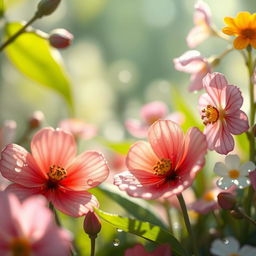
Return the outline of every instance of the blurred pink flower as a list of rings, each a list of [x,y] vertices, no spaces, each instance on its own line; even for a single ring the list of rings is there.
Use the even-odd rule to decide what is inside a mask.
[[[218,201],[217,197],[220,192],[229,192],[233,194],[235,193],[236,187],[237,186],[233,186],[231,187],[227,190],[223,190],[217,187],[215,180],[214,183],[213,181],[214,187],[206,191],[202,197],[203,198],[201,198],[190,204],[188,204],[188,208],[193,210],[200,214],[206,214],[214,210],[219,209]]]
[[[164,244],[158,247],[152,252],[147,252],[142,244],[138,244],[131,248],[126,249],[124,256],[161,256],[172,256],[170,247],[168,244]]]
[[[187,43],[190,48],[193,48],[199,45],[213,33],[213,30],[211,26],[211,11],[209,7],[206,3],[202,1],[198,1],[195,5],[194,22],[195,25],[191,30],[188,35],[186,39]]]
[[[59,210],[66,214],[76,217],[86,214],[89,210],[93,210],[93,207],[98,207],[98,200],[91,194],[87,190],[98,185],[108,177],[109,170],[103,155],[95,151],[87,151],[76,157],[76,146],[74,138],[71,134],[61,130],[50,128],[44,128],[37,132],[34,136],[31,143],[31,148],[32,154],[28,153],[25,149],[18,145],[14,144],[9,144],[2,152],[0,164],[0,170],[3,176],[15,183],[8,186],[7,190],[13,192],[21,199],[23,199],[34,194],[42,194]]]
[[[154,199],[162,196],[166,198],[180,193],[191,185],[197,173],[204,166],[204,159],[207,149],[207,143],[204,135],[195,127],[189,129],[185,136],[179,125],[169,120],[159,120],[149,128],[148,137],[149,142],[140,141],[132,145],[128,153],[126,163],[129,170],[115,176],[114,184],[118,186],[120,190],[126,191],[130,196],[137,197],[141,197],[145,199]]]
[[[202,57],[199,51],[193,50],[191,50],[184,53],[184,54],[179,57],[174,59],[174,64],[176,69],[180,71],[190,73],[191,75],[190,80],[190,84],[188,89],[190,92],[195,91],[201,90],[203,88],[203,84],[202,81],[206,74],[212,72],[212,69],[207,59]]]
[[[21,204],[18,200],[15,195],[4,192],[0,192],[0,205],[1,209],[0,214],[0,255],[4,256],[7,255],[15,255],[58,256],[68,256],[71,248],[71,238],[70,233],[65,230],[60,228],[55,224],[53,215],[47,207],[47,201],[42,196],[35,196],[28,199]]]
[[[69,118],[71,119],[65,119],[60,122],[58,126],[62,129],[71,133],[76,137],[74,138],[81,138],[87,140],[93,138],[97,133],[97,129],[94,125],[88,124],[83,121],[79,119],[73,118]]]
[[[0,151],[8,144],[13,142],[16,132],[16,122],[12,120],[6,120],[3,125],[0,129]],[[1,172],[0,175],[0,191],[4,190],[10,183],[10,182],[1,175]]]
[[[170,114],[168,114],[168,109],[165,103],[164,103],[160,101],[154,101],[149,103],[148,103],[143,106],[140,111],[141,120],[133,119],[128,119],[125,123],[125,125],[130,134],[138,138],[143,138],[147,136],[148,130],[151,124],[160,119],[164,119],[171,120],[181,125],[184,121],[184,116],[182,113],[178,112],[174,112]]]
[[[222,154],[227,154],[234,149],[234,140],[231,134],[237,135],[247,131],[249,127],[247,115],[242,111],[240,109],[244,101],[239,88],[233,85],[229,85],[224,75],[216,72],[206,76],[203,80],[204,87],[206,91],[199,99],[199,103],[202,119],[205,126],[204,132],[208,142],[208,148]]]

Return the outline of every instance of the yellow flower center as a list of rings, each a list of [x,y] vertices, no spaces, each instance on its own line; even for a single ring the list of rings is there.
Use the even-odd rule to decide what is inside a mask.
[[[210,105],[207,106],[207,107],[202,110],[203,114],[201,117],[203,121],[204,125],[211,124],[215,123],[219,118],[220,116],[219,111],[214,107]]]
[[[207,201],[214,201],[215,200],[215,196],[213,192],[211,191],[206,193],[205,193],[203,197],[204,200]]]
[[[15,238],[11,241],[10,246],[10,247],[12,254],[10,255],[15,256],[27,256],[31,255],[31,248],[30,244],[27,239],[21,238]]]
[[[63,168],[59,166],[53,165],[51,167],[50,165],[50,170],[47,174],[48,176],[51,180],[52,181],[57,182],[62,180],[67,177],[67,171]]]
[[[243,37],[245,38],[252,39],[256,39],[256,29],[247,28],[247,29],[240,30],[242,31],[240,32]]]
[[[158,161],[157,162],[153,168],[155,176],[156,175],[163,175],[170,171],[171,167],[171,161],[168,159],[160,159],[162,160]]]
[[[236,179],[240,176],[240,172],[238,170],[234,169],[232,171],[231,169],[228,173],[230,178],[232,179]]]

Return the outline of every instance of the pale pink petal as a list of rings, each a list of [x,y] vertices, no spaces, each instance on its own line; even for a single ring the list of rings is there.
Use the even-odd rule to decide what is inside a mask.
[[[243,101],[243,97],[242,97],[240,89],[238,87],[231,85],[230,85],[226,87],[226,95],[225,108],[225,112],[228,114],[232,114],[236,112],[241,108]]]
[[[109,174],[109,170],[108,166],[104,157],[101,153],[94,151],[86,151],[75,158],[71,164],[67,169],[67,178],[60,181],[60,185],[70,189],[79,190],[87,190],[97,186],[101,183],[107,178]]]
[[[130,171],[135,170],[143,170],[152,174],[154,172],[153,168],[159,160],[159,159],[153,151],[149,143],[143,141],[139,141],[132,145],[128,153],[126,161],[127,166]]]
[[[189,88],[188,88],[190,92],[195,91],[197,91],[203,89],[203,79],[207,73],[211,72],[211,71],[206,65],[206,67],[196,73],[191,75]]]
[[[135,245],[133,248],[129,248],[125,250],[125,252],[124,256],[148,256],[148,254],[143,246],[144,245],[139,244]]]
[[[208,27],[204,25],[200,25],[202,26],[196,26],[191,29],[186,39],[186,41],[188,45],[190,48],[194,48],[196,47],[209,37],[210,33],[210,31]]]
[[[200,109],[201,111],[209,105],[214,106],[215,104],[212,99],[209,95],[205,93],[206,94],[202,94],[199,98],[199,103]]]
[[[206,23],[209,27],[211,23],[211,11],[209,5],[203,1],[198,1],[195,5],[194,23],[197,24],[201,24],[203,19],[205,25]]]
[[[181,161],[177,166],[178,171],[180,175],[187,175],[185,174],[191,172],[190,176],[190,178],[192,173],[194,173],[194,175],[203,167],[205,154],[207,153],[207,143],[205,135],[197,128],[193,127],[188,130],[185,136],[185,142],[184,153],[183,157]],[[183,170],[181,171],[178,170]]]
[[[86,214],[89,211],[93,211],[93,208],[98,208],[99,204],[95,196],[86,191],[82,191],[64,190],[58,189],[52,193],[50,192],[46,195],[49,201],[51,201],[55,208],[68,215],[75,217],[79,217]]]
[[[213,150],[214,150],[216,142],[217,141],[220,128],[221,124],[220,122],[217,122],[213,124],[209,124],[205,127],[204,132],[204,133],[206,136],[207,141],[208,145],[208,149]]]
[[[185,115],[181,112],[174,112],[170,114],[165,117],[165,120],[169,120],[174,122],[180,125],[182,125],[185,121]]]
[[[247,116],[243,111],[239,110],[238,109],[235,113],[229,114],[225,116],[226,124],[228,131],[233,134],[236,135],[240,134],[247,131],[249,129],[249,125]]]
[[[44,237],[40,240],[39,240],[35,243],[33,243],[32,250],[34,254],[34,255],[39,256],[69,256],[70,255],[71,247],[71,242],[72,238],[70,233],[63,229],[57,228],[56,225],[51,225],[53,226],[48,226]]]
[[[164,244],[160,246],[155,249],[150,255],[151,256],[171,256],[171,249],[169,245],[168,244]],[[139,254],[138,256],[140,256]]]
[[[193,50],[191,50],[184,53],[184,54],[177,58],[173,59],[174,64],[175,68],[176,69],[183,72],[191,73],[191,74],[199,72],[205,65],[206,61],[201,55],[199,51]]]
[[[146,123],[150,125],[156,121],[163,118],[167,115],[168,109],[165,103],[160,101],[155,101],[144,105],[141,109],[140,113],[142,120]]]
[[[214,103],[214,106],[220,107],[224,107],[226,106],[221,106],[222,103],[225,104],[226,102],[225,98],[226,96],[225,90],[223,90],[226,86],[227,88],[228,83],[224,75],[220,73],[216,72],[212,73],[208,73],[204,78],[203,81],[204,87],[206,91],[211,98]]]
[[[20,201],[23,201],[29,197],[33,196],[34,195],[38,195],[43,194],[44,191],[43,190],[41,187],[37,187],[31,188],[25,187],[21,185],[17,184],[13,183],[15,184],[10,184],[6,189],[5,191],[9,192],[7,193],[11,193],[15,194]]]
[[[24,186],[31,187],[35,187],[39,186],[43,184],[45,180],[45,176],[44,175],[37,166],[31,154],[27,152],[24,148],[15,144],[9,144],[2,152],[1,156],[0,165],[0,170],[3,176],[9,180]]]
[[[215,200],[207,201],[203,199],[200,199],[198,200],[190,205],[189,204],[189,209],[191,209],[201,214],[206,214],[214,210],[219,208],[218,204]]]
[[[147,136],[148,132],[149,125],[144,124],[140,121],[135,119],[129,119],[125,121],[125,126],[129,133],[135,137],[140,138],[145,138]]]
[[[160,120],[152,125],[149,130],[148,137],[149,142],[153,150],[160,159],[164,158],[165,159],[171,159],[172,168],[175,169],[177,164],[180,160],[183,154],[184,134],[179,125],[171,121],[165,120]]]
[[[42,171],[43,172],[48,173],[50,165],[56,165],[61,167],[66,168],[70,161],[72,161],[76,154],[76,146],[74,138],[71,134],[61,130],[55,130],[52,128],[44,128],[35,134],[32,140],[31,144],[31,148],[32,154],[35,160]]]

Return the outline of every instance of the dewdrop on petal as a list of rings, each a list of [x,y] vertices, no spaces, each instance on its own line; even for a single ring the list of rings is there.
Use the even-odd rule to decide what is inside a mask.
[[[71,45],[73,39],[73,35],[68,31],[66,29],[58,28],[59,29],[54,29],[50,34],[49,38],[49,42],[51,46],[58,49],[62,49],[67,47],[70,45]]]

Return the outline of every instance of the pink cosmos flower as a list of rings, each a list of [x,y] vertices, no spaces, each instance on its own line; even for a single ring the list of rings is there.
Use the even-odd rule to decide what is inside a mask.
[[[188,89],[190,92],[195,91],[201,90],[203,88],[203,84],[202,81],[206,74],[212,72],[212,69],[207,59],[202,57],[199,51],[193,50],[191,50],[184,53],[184,54],[179,57],[174,59],[174,64],[176,69],[180,71],[190,73],[191,75],[190,80],[190,84]]]
[[[204,41],[206,39],[213,33],[211,25],[211,11],[209,7],[206,3],[202,1],[198,1],[195,5],[194,22],[195,25],[191,30],[188,35],[186,39],[187,43],[190,48],[194,48]]]
[[[125,252],[124,256],[161,256],[171,256],[171,250],[169,245],[168,244],[164,244],[158,247],[152,252],[147,252],[143,246],[144,245],[138,244],[131,248],[127,249]]]
[[[71,238],[70,233],[65,230],[60,228],[55,224],[53,214],[46,206],[47,202],[42,196],[35,196],[28,199],[21,204],[15,195],[4,192],[0,192],[0,205],[1,209],[0,214],[0,255],[4,256],[11,255],[15,255],[58,256],[68,256],[71,248]]]
[[[108,167],[102,154],[95,151],[86,151],[76,157],[76,146],[74,138],[71,134],[58,129],[48,128],[44,128],[37,132],[34,136],[31,143],[31,148],[32,154],[28,153],[25,149],[18,145],[14,144],[9,144],[2,152],[0,163],[0,170],[3,176],[15,183],[8,186],[7,190],[13,192],[21,199],[23,199],[34,194],[42,194],[59,210],[66,214],[76,217],[86,214],[89,210],[93,210],[93,207],[98,207],[98,200],[91,194],[87,190],[98,185],[107,178],[109,171]]]
[[[120,190],[126,191],[130,196],[137,197],[141,197],[147,199],[154,199],[162,196],[166,198],[180,193],[191,185],[197,173],[204,166],[204,159],[207,149],[207,143],[204,135],[195,127],[189,129],[185,136],[179,125],[169,120],[158,120],[149,128],[148,135],[149,143],[142,141],[137,142],[131,146],[127,156],[126,163],[129,170],[115,176],[114,184],[118,186]]]
[[[69,118],[71,119],[65,119],[60,122],[59,125],[60,128],[71,133],[76,137],[74,138],[81,138],[85,140],[87,140],[93,138],[97,133],[97,129],[94,125],[88,124],[83,121],[79,119],[73,118]]]
[[[199,99],[199,103],[202,119],[205,126],[204,132],[208,142],[208,148],[222,154],[227,154],[234,149],[234,140],[231,134],[237,135],[247,131],[249,127],[248,123],[248,119],[245,113],[240,110],[243,102],[243,98],[239,89],[239,88],[233,85],[229,85],[224,75],[216,72],[206,76],[203,80],[204,87],[206,91]]]
[[[168,115],[168,109],[165,103],[164,103],[160,101],[153,101],[143,106],[140,111],[141,120],[133,119],[128,119],[125,124],[126,127],[130,134],[138,138],[143,138],[147,136],[148,129],[152,123],[153,124],[156,121],[160,119],[166,119],[171,120],[181,125],[184,121],[184,116],[183,114],[179,112],[175,112]]]

